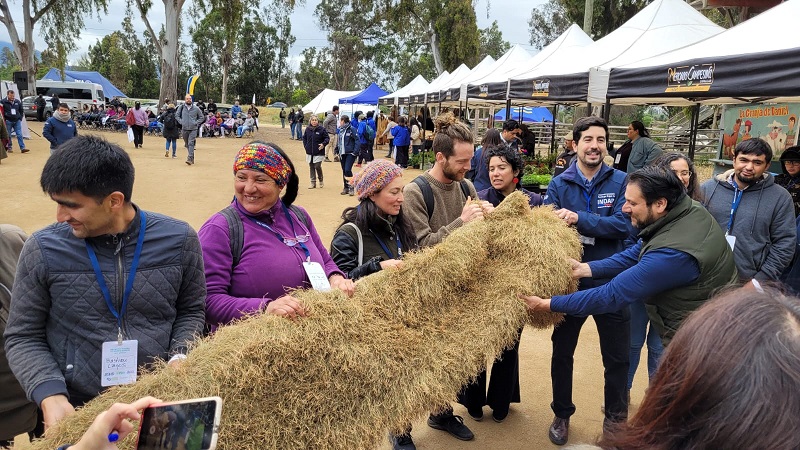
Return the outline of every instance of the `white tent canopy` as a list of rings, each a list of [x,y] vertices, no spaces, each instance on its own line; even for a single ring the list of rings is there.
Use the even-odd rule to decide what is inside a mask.
[[[437,82],[432,82],[428,88],[428,94],[427,101],[431,101],[431,98],[435,97],[434,101],[438,101],[439,93],[441,90],[448,87],[454,79],[462,79],[470,73],[470,68],[463,63],[448,76],[443,78]]]
[[[382,100],[389,100],[389,104],[398,105],[398,98],[407,97],[415,92],[425,92],[429,87],[430,83],[427,82],[422,75],[419,75],[405,86],[390,94],[379,98]]]
[[[453,88],[460,88],[461,84],[471,80],[480,78],[484,76],[488,73],[495,61],[495,59],[488,55],[470,71],[462,75],[464,76],[452,76],[447,85],[442,87],[442,90]]]
[[[563,52],[572,52],[580,48],[587,46],[595,42],[584,31],[581,27],[573,23],[570,27],[552,42],[546,46],[537,54],[516,69],[508,73],[508,79],[516,79],[520,78],[525,79],[529,78],[529,74],[542,64],[545,64],[548,59]]]
[[[362,91],[338,91],[330,89],[325,89],[301,109],[305,112],[309,112],[315,114],[324,114],[331,111],[334,105],[339,105],[339,99],[357,94]],[[359,110],[364,111],[375,110],[375,105],[367,105],[355,104],[353,105],[347,105],[350,112]]]
[[[531,54],[519,45],[515,45],[499,58],[486,70],[486,74],[480,78],[461,85],[461,97],[466,99],[469,95],[469,104],[479,103],[490,104],[496,103],[496,101],[489,101],[482,95],[476,93],[482,85],[488,85],[492,83],[507,82],[509,73],[517,69],[532,58]],[[502,102],[505,103],[505,92],[502,96]],[[492,100],[500,100],[493,97]]]
[[[588,102],[594,103],[606,101],[610,69],[639,60],[646,56],[661,55],[670,51],[703,41],[724,31],[724,28],[717,25],[682,0],[657,0],[646,7],[617,30],[607,36],[614,39],[604,43],[606,37],[597,42],[597,46],[589,47],[589,51],[595,51],[604,56],[600,60],[613,57],[593,66],[590,70],[589,79]],[[728,43],[736,42],[736,51],[740,52],[739,41],[727,41]],[[614,48],[620,48],[624,50],[615,56]]]

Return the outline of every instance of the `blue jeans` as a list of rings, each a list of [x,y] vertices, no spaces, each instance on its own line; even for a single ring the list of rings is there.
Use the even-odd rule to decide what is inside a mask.
[[[172,156],[176,156],[176,145],[177,140],[168,138],[166,139],[165,150],[169,152],[170,144],[172,147]]]
[[[281,124],[282,128],[285,128],[285,118],[281,118],[280,121],[281,119]]]
[[[12,146],[10,136],[12,131],[16,134],[18,142],[20,149],[25,149],[25,146],[23,138],[22,129],[22,121],[18,120],[14,122],[6,120],[5,122],[9,135],[9,145]]]
[[[294,138],[295,134],[295,129],[296,123],[290,123],[290,138]]]
[[[302,140],[302,123],[296,123],[295,125],[296,137],[298,140]]]
[[[344,153],[340,155],[340,163],[342,168],[344,189],[349,189],[349,185],[347,179],[353,177],[352,168],[356,158],[356,154]]]
[[[651,380],[658,366],[663,349],[662,343],[658,332],[651,323],[648,331],[648,326],[649,320],[645,305],[641,300],[630,304],[631,319],[630,322],[631,333],[630,346],[630,366],[628,376],[627,389],[631,389],[634,377],[639,364],[641,351],[646,340],[648,350],[648,370],[649,380]]]

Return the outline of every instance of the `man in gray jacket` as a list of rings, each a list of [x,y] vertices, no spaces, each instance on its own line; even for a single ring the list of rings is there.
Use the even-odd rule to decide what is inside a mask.
[[[329,136],[329,143],[326,148],[325,161],[329,162],[332,161],[339,161],[338,152],[336,151],[337,141],[336,137],[337,131],[339,111],[339,105],[334,105],[331,112],[328,113],[322,124]]]
[[[734,149],[733,168],[700,186],[705,206],[722,228],[732,249],[740,278],[746,287],[760,288],[760,282],[777,280],[794,256],[796,241],[796,229],[793,203],[790,194],[782,187],[774,183],[774,177],[767,171],[773,154],[769,145],[762,139],[755,138],[740,142]]]
[[[40,181],[42,188],[57,204],[56,223],[36,232],[25,242],[17,269],[5,339],[9,365],[29,398],[41,407],[46,428],[51,426],[111,385],[134,382],[140,369],[159,358],[176,365],[184,358],[189,342],[203,330],[206,289],[201,250],[196,232],[186,223],[163,215],[144,211],[131,202],[134,177],[134,168],[128,155],[118,146],[96,136],[77,136],[66,143],[46,161]]]
[[[182,130],[182,137],[188,150],[188,156],[186,162],[187,165],[194,165],[194,151],[198,128],[204,123],[205,118],[203,113],[198,106],[193,105],[191,94],[185,95],[185,103],[179,106],[176,112],[176,116],[178,123]]]

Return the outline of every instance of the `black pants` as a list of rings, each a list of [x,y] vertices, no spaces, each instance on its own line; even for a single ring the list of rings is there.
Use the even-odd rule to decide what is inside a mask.
[[[138,125],[132,125],[132,128],[134,136],[134,142],[135,146],[141,146],[143,143],[143,138],[144,126]]]
[[[395,150],[396,154],[395,159],[395,164],[403,168],[406,168],[408,164],[409,152],[409,144],[404,146],[395,146]]]
[[[353,178],[352,168],[356,158],[356,154],[345,153],[340,155],[340,163],[342,168],[344,189],[349,189],[350,185],[348,181]]]
[[[473,383],[464,388],[458,397],[458,402],[468,408],[480,408],[486,405],[490,406],[497,416],[504,417],[508,412],[510,403],[520,403],[519,364],[518,352],[522,329],[520,329],[516,344],[511,348],[504,350],[492,366],[487,395],[486,380],[487,370],[482,371]]]
[[[37,121],[42,122],[44,121],[45,109],[46,108],[41,108],[37,106],[36,114],[37,116]]]
[[[309,163],[310,173],[310,180],[312,185],[316,186],[317,180],[318,179],[321,185],[323,182],[322,161],[315,163],[313,162]]]
[[[362,164],[362,161],[369,162],[374,159],[369,142],[364,144],[360,144],[360,151],[358,157],[358,164]]]
[[[592,316],[595,321],[599,336],[605,379],[604,396],[606,417],[614,421],[624,420],[627,415],[627,376],[629,368],[630,334],[630,310],[626,307],[617,312]],[[572,399],[573,375],[573,357],[580,331],[587,317],[565,315],[564,321],[555,327],[552,335],[553,349],[551,364],[551,376],[553,395],[552,409],[557,417],[566,419],[573,415],[576,409]]]

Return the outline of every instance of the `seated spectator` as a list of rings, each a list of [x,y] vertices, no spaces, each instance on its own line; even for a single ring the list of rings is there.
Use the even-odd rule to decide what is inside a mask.
[[[242,125],[238,126],[237,131],[237,137],[241,138],[245,132],[253,132],[255,120],[249,112],[247,118]]]

